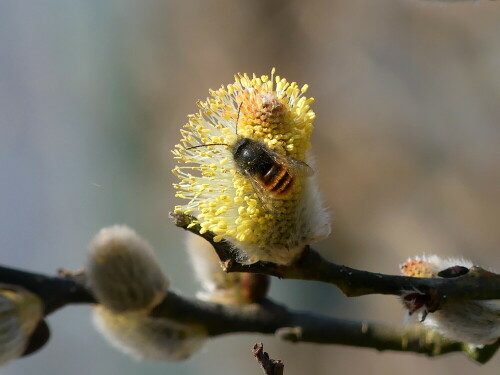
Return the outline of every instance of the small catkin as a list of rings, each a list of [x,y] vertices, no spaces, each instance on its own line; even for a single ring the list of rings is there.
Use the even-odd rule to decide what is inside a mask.
[[[0,284],[0,367],[5,365],[24,354],[29,344],[31,336],[40,322],[43,316],[43,304],[39,297],[32,293],[20,287],[3,284]]]
[[[102,229],[91,242],[88,260],[86,269],[90,286],[98,301],[108,309],[115,312],[124,312],[148,310],[158,304],[165,296],[168,290],[169,283],[168,279],[163,273],[149,244],[128,227],[116,225]]]
[[[168,292],[169,281],[163,273],[150,246],[131,229],[125,226],[113,226],[101,230],[91,242],[87,270],[89,285],[100,304],[93,310],[93,321],[96,328],[114,347],[136,359],[175,361],[186,359],[202,346],[207,336],[206,332],[201,326],[179,323],[165,318],[149,316],[150,311],[164,299]]]
[[[137,360],[180,361],[188,358],[202,347],[206,340],[207,334],[203,328],[194,325],[180,324],[170,320],[161,318],[155,318],[139,313],[116,314],[98,305],[93,314],[93,322],[99,331],[114,347]]]
[[[227,273],[222,268],[218,257],[212,245],[200,236],[188,233],[186,241],[186,248],[195,274],[201,285],[201,289],[197,294],[198,298],[212,302],[231,305],[243,305],[259,301],[267,295],[270,283],[270,277],[266,275],[247,273]]]
[[[425,303],[419,302],[422,294],[417,291],[409,291],[401,296],[403,303],[411,315],[415,313],[426,326],[451,339],[477,345],[491,344],[500,338],[500,300],[474,300],[452,301],[445,303],[435,312],[428,311],[428,307]],[[411,258],[400,266],[403,275],[414,277],[455,277],[467,273],[473,265],[469,260],[454,258],[441,258],[434,255]]]

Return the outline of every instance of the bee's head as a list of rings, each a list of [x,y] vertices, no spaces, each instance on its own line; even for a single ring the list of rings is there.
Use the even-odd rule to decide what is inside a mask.
[[[251,148],[252,143],[255,142],[248,138],[243,137],[238,139],[236,143],[232,146],[232,152],[235,159],[239,158],[240,157],[244,157],[243,154],[246,149]]]
[[[271,158],[269,156],[266,145],[259,141],[248,138],[240,138],[232,148],[233,157],[236,164],[241,170],[252,173],[263,173],[267,172],[273,163]]]

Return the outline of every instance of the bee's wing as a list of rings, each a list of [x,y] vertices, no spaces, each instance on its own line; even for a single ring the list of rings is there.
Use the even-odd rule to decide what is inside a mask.
[[[268,149],[265,150],[272,159],[277,163],[285,166],[291,175],[295,177],[300,176],[308,177],[314,175],[314,170],[306,163],[298,159],[284,155],[278,153]],[[257,197],[262,206],[267,212],[271,213],[275,211],[274,202],[277,198],[270,195],[268,191],[267,192],[257,177],[246,172],[245,175],[250,182]]]
[[[295,176],[300,175],[298,176],[303,176],[308,177],[314,175],[314,169],[304,162],[298,159],[288,156],[280,154],[276,152],[270,150],[266,150],[271,158],[273,158],[277,163],[285,165],[291,174]]]
[[[268,212],[272,213],[274,210],[273,198],[269,194],[264,188],[258,179],[253,175],[245,171],[244,174],[245,176],[251,184],[256,196],[259,201],[261,206]]]

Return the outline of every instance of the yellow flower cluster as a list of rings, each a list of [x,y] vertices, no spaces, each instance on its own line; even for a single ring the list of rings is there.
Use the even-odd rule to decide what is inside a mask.
[[[246,138],[258,142],[273,153],[306,162],[306,152],[310,146],[310,138],[313,128],[314,112],[309,108],[314,99],[303,96],[309,86],[300,86],[274,75],[274,69],[271,76],[250,77],[246,74],[235,75],[235,82],[210,93],[210,98],[198,104],[200,110],[197,114],[189,116],[189,121],[181,131],[182,139],[173,152],[180,164],[173,171],[181,181],[174,185],[177,190],[176,196],[188,200],[187,204],[175,208],[176,212],[193,213],[200,222],[202,233],[210,231],[216,234],[215,241],[227,240],[244,253],[238,253],[240,260],[249,263],[264,260],[284,264],[292,262],[302,251],[305,245],[328,234],[329,224],[319,202],[309,202],[304,196],[304,190],[315,190],[306,186],[309,178],[300,174],[295,175],[293,185],[287,193],[278,198],[266,193],[264,188],[258,191],[250,173],[245,173],[235,162],[234,147],[239,140]],[[303,223],[308,213],[315,208],[324,219],[318,231]],[[264,206],[263,200],[271,202]]]

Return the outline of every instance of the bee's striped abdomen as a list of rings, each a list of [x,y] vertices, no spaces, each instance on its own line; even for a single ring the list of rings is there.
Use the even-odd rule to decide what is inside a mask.
[[[262,182],[267,191],[275,195],[279,196],[284,195],[290,191],[293,186],[294,177],[288,172],[286,167],[280,164],[273,164],[266,174],[262,176]]]

